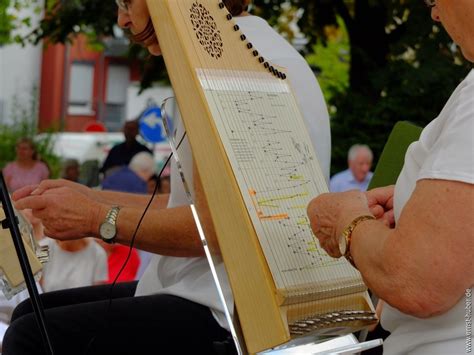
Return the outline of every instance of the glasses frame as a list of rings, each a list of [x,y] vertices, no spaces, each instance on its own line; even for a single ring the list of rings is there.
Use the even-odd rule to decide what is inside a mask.
[[[427,7],[432,8],[436,6],[436,0],[424,0],[425,3]]]
[[[115,2],[117,6],[119,9],[120,10],[128,13],[130,8],[130,0],[115,0]]]

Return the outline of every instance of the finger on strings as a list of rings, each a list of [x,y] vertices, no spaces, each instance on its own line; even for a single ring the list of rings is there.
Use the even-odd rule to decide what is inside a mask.
[[[19,200],[30,195],[31,195],[32,192],[37,189],[39,185],[37,184],[33,185],[29,185],[19,189],[15,191],[12,195],[12,200],[15,201]]]
[[[49,190],[65,186],[65,181],[61,179],[58,179],[54,180],[43,180],[38,186],[31,194],[34,195],[40,195]]]
[[[16,209],[21,210],[26,209],[39,210],[43,209],[47,207],[47,200],[45,197],[41,196],[28,196],[14,202],[14,205]]]

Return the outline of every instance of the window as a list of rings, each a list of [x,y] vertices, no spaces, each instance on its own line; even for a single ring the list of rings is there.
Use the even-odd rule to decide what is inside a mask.
[[[93,95],[93,84],[94,68],[93,63],[85,62],[73,62],[71,65],[69,85],[69,102],[68,113],[72,115],[93,115],[94,113],[92,109]]]
[[[124,121],[125,121],[126,110],[127,90],[130,84],[130,71],[128,66],[115,64],[111,64],[108,68],[107,79],[106,95],[105,124],[109,131],[117,131],[121,129]]]

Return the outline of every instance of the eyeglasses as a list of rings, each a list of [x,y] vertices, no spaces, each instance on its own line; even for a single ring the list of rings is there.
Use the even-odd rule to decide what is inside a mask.
[[[434,7],[435,5],[436,7],[436,0],[424,0],[425,4],[430,8]]]
[[[129,0],[115,0],[116,4],[120,10],[125,11],[123,12],[128,12],[130,8],[130,5],[131,1]]]

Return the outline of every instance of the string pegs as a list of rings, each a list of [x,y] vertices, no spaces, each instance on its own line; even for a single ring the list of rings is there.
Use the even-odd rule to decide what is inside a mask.
[[[219,3],[219,8],[222,9],[225,7],[225,4],[222,2]]]
[[[236,24],[235,26],[234,24],[234,28],[233,26],[234,31],[239,31],[240,27]]]
[[[259,54],[257,50],[253,50],[252,54],[253,54],[254,57],[257,57]]]
[[[240,37],[241,41],[245,41],[246,40],[246,36],[243,34],[242,33]]]
[[[232,20],[232,18],[233,18],[231,14],[229,14],[231,13],[227,14],[226,18],[228,19],[226,20]]]
[[[253,48],[253,47],[252,43],[248,42],[250,43],[247,43],[247,48],[249,49]]]
[[[259,63],[263,64],[265,61],[264,57],[259,57],[258,59]]]

